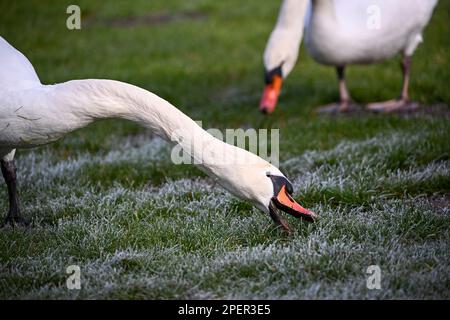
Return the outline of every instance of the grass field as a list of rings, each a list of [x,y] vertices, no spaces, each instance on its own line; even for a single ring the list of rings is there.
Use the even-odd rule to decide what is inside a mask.
[[[334,101],[338,96],[334,69],[316,64],[302,49],[298,65],[285,84],[279,108],[271,118],[258,114],[257,107],[262,89],[262,53],[275,21],[280,1],[197,0],[189,1],[87,1],[0,1],[0,34],[29,57],[44,83],[55,83],[77,78],[111,78],[139,85],[170,101],[195,120],[202,120],[204,128],[280,128],[281,168],[293,182],[296,199],[323,218],[313,225],[287,217],[295,231],[290,237],[276,229],[269,217],[218,188],[212,188],[212,181],[193,166],[174,166],[170,160],[170,147],[146,130],[130,122],[115,120],[102,121],[77,132],[54,144],[30,151],[18,151],[17,160],[22,208],[33,227],[0,229],[0,298],[75,298],[82,299],[105,298],[182,298],[353,299],[450,298],[450,135],[449,2],[441,1],[424,36],[425,40],[414,55],[410,96],[429,110],[409,115],[376,115],[367,113],[329,117],[314,113],[315,107]],[[356,100],[364,103],[394,98],[399,94],[401,80],[397,58],[381,64],[348,68],[348,87]],[[65,25],[67,5],[75,3],[82,9],[82,31],[69,31]],[[73,264],[81,267],[81,290],[68,290],[66,286],[66,267]],[[378,264],[381,269],[381,290],[368,290],[366,268]],[[0,187],[0,212],[7,211],[7,189]]]

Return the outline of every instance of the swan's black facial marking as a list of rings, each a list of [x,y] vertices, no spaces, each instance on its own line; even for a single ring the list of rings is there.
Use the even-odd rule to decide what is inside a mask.
[[[276,209],[279,209],[297,218],[301,218],[307,221],[314,221],[319,217],[312,212],[306,209],[299,204],[292,198],[293,190],[293,186],[286,177],[282,176],[272,175],[268,172],[266,175],[272,180],[274,190],[274,194],[269,204],[269,212],[272,218],[277,225],[279,225],[289,233],[291,230],[288,224],[281,217],[278,213]]]
[[[293,187],[289,180],[286,178],[282,176],[278,176],[269,174],[266,175],[270,178],[271,178],[274,188],[274,196],[278,195],[282,187],[285,186],[286,190],[287,193],[291,195],[293,194]]]
[[[272,199],[269,204],[269,212],[272,219],[276,224],[282,227],[288,234],[292,233],[292,230],[287,222],[281,217],[277,211],[276,206],[273,199],[275,199],[277,194],[279,194],[283,186],[288,193],[292,194],[293,190],[292,184],[284,177],[280,176],[272,175],[269,173],[265,174],[271,179],[273,184],[274,190],[274,194]]]
[[[282,78],[283,78],[282,73],[282,63],[281,65],[269,71],[267,70],[264,71],[264,78],[265,84],[271,84],[273,80],[274,76],[278,76]]]

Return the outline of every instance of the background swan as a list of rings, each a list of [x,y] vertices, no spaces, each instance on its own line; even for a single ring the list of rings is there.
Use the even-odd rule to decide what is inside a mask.
[[[422,39],[422,32],[430,19],[438,0],[311,0],[284,0],[282,4],[276,25],[269,38],[264,54],[265,76],[266,86],[260,104],[260,111],[270,114],[275,108],[281,88],[282,80],[286,78],[292,70],[297,60],[300,45],[305,31],[305,44],[310,55],[318,62],[336,67],[339,82],[340,102],[326,106],[322,111],[345,111],[352,108],[351,98],[346,87],[344,75],[345,66],[352,64],[365,64],[379,62],[400,53],[402,57],[403,86],[399,98],[385,102],[369,104],[368,109],[380,111],[390,111],[415,108],[419,105],[408,102],[408,91],[411,57]]]
[[[24,223],[18,203],[15,168],[13,160],[16,148],[30,148],[52,142],[77,129],[84,127],[95,120],[114,117],[128,119],[149,128],[157,135],[169,141],[176,141],[194,159],[203,161],[197,166],[221,185],[235,195],[250,202],[260,209],[270,214],[274,221],[289,230],[287,225],[276,212],[276,207],[298,217],[312,220],[317,216],[302,207],[292,199],[292,185],[278,169],[263,159],[247,151],[225,143],[215,138],[205,131],[195,122],[165,100],[141,88],[121,82],[110,80],[76,80],[53,85],[42,85],[34,69],[27,58],[0,37],[0,155],[2,172],[8,187],[10,209],[5,222],[14,223]],[[222,161],[224,154],[239,161],[228,163]]]

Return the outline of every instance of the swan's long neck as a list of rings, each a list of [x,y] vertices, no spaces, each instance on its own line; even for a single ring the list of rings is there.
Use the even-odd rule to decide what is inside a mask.
[[[77,80],[55,85],[50,87],[54,92],[55,103],[63,99],[68,112],[72,112],[81,118],[90,121],[106,118],[122,118],[137,122],[142,125],[149,128],[157,135],[167,140],[171,139],[173,133],[181,129],[189,130],[193,136],[207,137],[207,134],[198,125],[198,124],[168,102],[154,94],[148,91],[126,83],[110,80]]]
[[[21,140],[31,146],[53,141],[98,119],[115,118],[121,118],[130,120],[150,129],[157,135],[164,139],[178,144],[181,148],[185,157],[189,157],[197,164],[208,173],[219,176],[224,164],[223,155],[232,156],[249,157],[242,162],[246,164],[249,160],[261,163],[265,161],[255,155],[244,150],[225,143],[215,138],[204,130],[194,121],[168,102],[154,94],[148,91],[132,85],[117,81],[107,80],[75,80],[64,83],[39,87],[26,92],[21,92],[11,98],[11,119],[15,119],[23,132]]]
[[[276,29],[287,31],[291,33],[291,42],[300,43],[302,39],[305,24],[305,20],[309,18],[313,23],[315,19],[327,20],[330,23],[336,23],[336,17],[333,0],[284,0],[281,7],[276,26]],[[310,1],[312,5],[311,17],[307,17],[308,7]]]
[[[301,37],[304,24],[304,21],[307,8],[308,2],[307,0],[284,0],[281,6],[278,18],[276,27],[281,29],[290,30],[300,32],[299,35]]]
[[[299,47],[303,37],[303,33],[308,3],[308,0],[284,0],[281,6],[276,25],[269,38],[264,54],[264,62],[266,71],[270,71],[281,66],[284,78],[288,75],[294,66],[298,56]]]
[[[64,119],[74,117],[81,127],[98,119],[113,118],[121,118],[130,120],[150,129],[157,135],[168,141],[173,141],[178,143],[195,158],[200,157],[202,152],[201,143],[219,145],[223,142],[216,139],[206,132],[194,121],[165,100],[148,91],[132,85],[117,81],[107,80],[76,80],[47,87],[46,97],[51,100],[49,104],[69,114]]]

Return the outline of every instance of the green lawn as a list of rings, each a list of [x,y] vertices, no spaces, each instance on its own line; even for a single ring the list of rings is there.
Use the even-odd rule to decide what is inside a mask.
[[[86,1],[37,1],[0,1],[0,34],[31,60],[44,84],[83,78],[107,78],[125,81],[145,88],[168,100],[195,120],[202,120],[204,128],[280,128],[280,167],[294,183],[295,198],[322,217],[318,223],[309,224],[287,217],[296,232],[289,237],[276,228],[269,217],[218,188],[212,189],[212,181],[193,166],[174,166],[170,160],[170,147],[146,130],[129,122],[116,120],[102,121],[77,132],[54,144],[30,151],[18,151],[17,159],[22,209],[33,225],[28,228],[0,229],[0,298],[267,298],[271,299],[322,298],[428,298],[450,298],[450,123],[449,22],[450,2],[441,1],[424,36],[425,40],[414,55],[410,96],[432,111],[408,115],[375,115],[367,113],[331,117],[314,114],[315,107],[334,101],[338,96],[334,69],[317,64],[302,49],[298,65],[286,82],[277,111],[269,117],[258,114],[257,107],[262,89],[262,53],[275,21],[280,1],[197,0]],[[397,58],[381,64],[348,68],[348,86],[354,98],[363,103],[394,98],[400,93],[401,75]],[[82,31],[66,30],[66,9],[69,4],[78,4],[82,10]],[[67,290],[65,268],[72,264],[81,266],[81,290]],[[366,286],[366,268],[378,264],[381,269],[381,290],[369,290]],[[0,188],[0,212],[7,211],[6,187]]]

